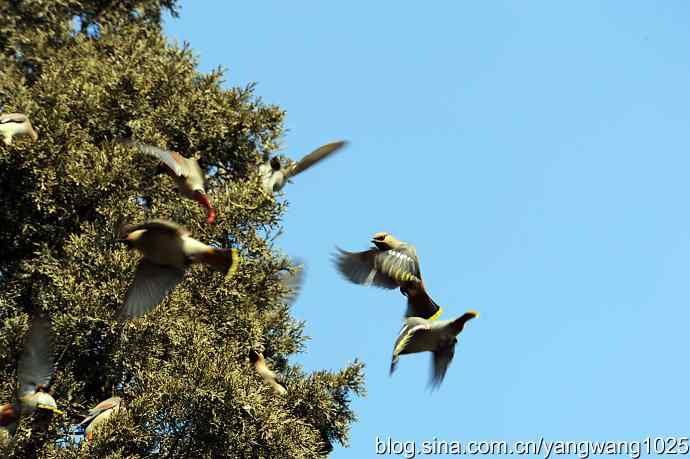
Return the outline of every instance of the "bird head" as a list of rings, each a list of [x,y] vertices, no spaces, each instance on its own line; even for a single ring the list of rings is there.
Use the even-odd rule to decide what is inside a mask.
[[[386,232],[378,232],[373,235],[371,242],[379,249],[384,250],[394,248],[400,245],[400,241],[396,239],[390,234]]]
[[[282,169],[282,165],[279,158],[278,157],[274,157],[270,159],[270,164],[273,171],[278,171]]]
[[[251,349],[249,352],[249,358],[252,363],[255,363],[263,358],[263,356],[259,352],[254,349]]]

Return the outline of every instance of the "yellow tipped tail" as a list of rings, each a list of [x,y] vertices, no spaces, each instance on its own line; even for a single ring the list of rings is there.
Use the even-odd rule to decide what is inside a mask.
[[[232,247],[230,254],[232,259],[230,267],[227,272],[225,278],[226,281],[232,278],[236,272],[240,263],[241,258],[237,249]]]

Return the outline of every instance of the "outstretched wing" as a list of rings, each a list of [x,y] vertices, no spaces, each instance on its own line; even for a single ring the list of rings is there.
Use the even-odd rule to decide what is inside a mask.
[[[124,225],[120,231],[121,238],[134,231],[143,229],[144,230],[160,231],[164,232],[173,233],[179,236],[189,235],[190,233],[187,229],[182,226],[170,221],[161,219],[153,219],[137,224]]]
[[[181,282],[184,276],[184,271],[171,267],[158,265],[147,260],[142,259],[136,269],[133,282],[128,291],[124,302],[117,315],[119,320],[132,320],[146,313],[158,305],[177,284]]]
[[[330,155],[344,146],[348,142],[342,141],[338,141],[321,146],[304,157],[291,168],[287,172],[287,178],[292,177],[304,171]]]
[[[392,358],[390,369],[390,375],[394,372],[398,360],[400,355],[405,353],[407,347],[416,334],[422,332],[430,330],[430,327],[425,320],[415,317],[405,319],[405,322],[401,330],[395,343]]]
[[[296,266],[293,270],[285,272],[281,272],[280,276],[280,280],[284,287],[288,290],[282,297],[283,302],[287,304],[293,304],[301,290],[304,279],[304,275],[305,267],[304,263],[299,260],[292,260],[292,264]]]
[[[155,157],[171,170],[176,176],[187,176],[189,173],[186,158],[176,152],[159,148],[152,145],[143,143],[132,139],[119,139],[118,141],[123,144],[135,147],[142,153]]]
[[[17,377],[20,385],[19,394],[19,399],[23,396],[33,394],[39,385],[48,387],[53,371],[54,362],[53,357],[51,325],[47,317],[42,315],[38,315],[33,317],[30,324],[29,329],[24,339],[24,347],[18,363]]]
[[[388,289],[393,289],[407,282],[420,282],[419,266],[416,258],[411,255],[405,250],[394,249],[382,251],[377,249],[372,249],[362,252],[350,252],[338,249],[339,253],[336,257],[336,264],[338,269],[347,279],[356,284],[371,285]]]
[[[449,366],[454,356],[455,343],[453,342],[442,347],[433,353],[432,364],[432,373],[430,383],[432,390],[438,388],[442,382]]]

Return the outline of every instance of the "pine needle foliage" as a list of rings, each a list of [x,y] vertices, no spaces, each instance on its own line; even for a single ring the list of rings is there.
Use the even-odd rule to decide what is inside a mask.
[[[303,324],[289,317],[289,288],[280,278],[295,268],[274,243],[286,204],[261,193],[256,172],[263,153],[274,151],[282,133],[283,111],[259,100],[252,85],[224,90],[221,70],[202,75],[191,49],[170,44],[161,32],[161,16],[166,10],[177,16],[175,0],[0,0],[0,112],[26,112],[40,136],[37,142],[18,141],[10,146],[0,145],[0,402],[11,402],[16,392],[16,366],[30,316],[42,310],[51,317],[57,361],[51,389],[64,416],[54,416],[46,428],[34,419],[23,419],[13,442],[0,449],[0,458],[313,458],[326,456],[335,441],[346,445],[349,426],[356,418],[350,407],[351,396],[364,394],[362,365],[356,361],[338,372],[305,373],[298,365],[288,365],[288,356],[304,350]],[[113,314],[122,303],[139,256],[117,243],[117,229],[121,223],[141,222],[151,218],[165,218],[186,226],[195,238],[217,246],[238,248],[243,259],[233,279],[196,265],[160,306],[144,317],[124,324],[116,322]],[[114,141],[127,135],[190,155],[196,154],[209,175],[208,192],[219,213],[216,225],[207,225],[202,208],[179,195],[171,179],[156,173],[156,162]],[[114,394],[124,398],[127,412],[114,417],[87,446],[75,426],[92,406]],[[288,395],[276,396],[253,372],[247,356],[251,348],[262,350],[272,368],[285,375]]]

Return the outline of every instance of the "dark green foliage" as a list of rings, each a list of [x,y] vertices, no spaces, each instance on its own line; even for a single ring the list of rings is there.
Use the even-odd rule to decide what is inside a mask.
[[[280,274],[291,267],[286,258],[277,252],[270,239],[280,231],[280,217],[285,207],[260,191],[255,171],[263,152],[273,150],[282,132],[283,111],[263,104],[253,93],[253,87],[221,89],[221,72],[198,74],[192,52],[168,45],[160,30],[161,11],[175,8],[174,0],[0,1],[0,111],[28,113],[40,137],[35,144],[21,139],[11,146],[0,145],[0,402],[11,402],[16,390],[16,362],[30,314],[40,310],[50,314],[55,332],[57,367],[53,387],[58,405],[67,414],[53,419],[45,433],[28,419],[22,422],[14,445],[0,451],[10,457],[206,458],[217,457],[321,457],[334,441],[344,443],[354,415],[349,407],[350,396],[363,393],[362,366],[357,362],[337,373],[304,374],[299,367],[287,367],[287,356],[303,349],[302,324],[291,319]],[[202,242],[238,247],[244,259],[232,280],[197,265],[171,295],[147,317],[122,325],[112,319],[129,285],[138,256],[116,243],[116,230],[120,223],[139,222],[153,217],[170,219],[187,227]],[[199,154],[201,165],[209,171],[209,194],[218,211],[217,225],[206,225],[202,208],[179,195],[170,177],[156,174],[155,161],[113,141],[116,137],[131,136],[190,155]],[[103,430],[91,446],[70,444],[67,432],[94,404],[114,394],[124,397],[128,411]],[[288,396],[276,397],[253,372],[246,355],[251,347],[262,349],[273,368],[286,374]]]

